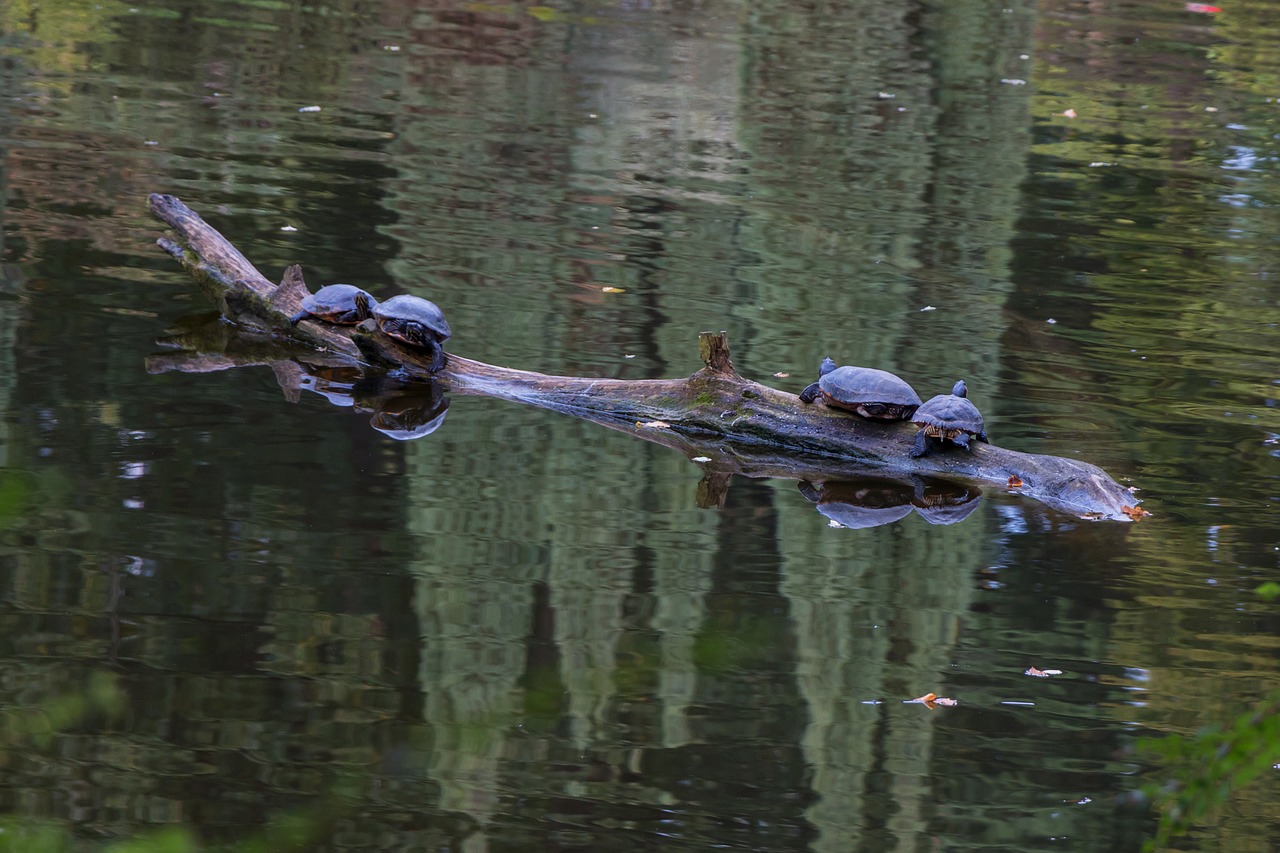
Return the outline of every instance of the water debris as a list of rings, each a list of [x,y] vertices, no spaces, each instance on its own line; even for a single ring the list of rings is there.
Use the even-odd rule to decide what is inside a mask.
[[[1008,478],[1007,487],[1011,489],[1019,488],[1025,485],[1024,481],[1016,475],[1012,475]]]
[[[1018,86],[1026,85],[1027,80],[1016,78],[1002,78],[1000,81],[1001,84]]]
[[[285,232],[295,232],[298,230],[295,226],[289,225],[285,225],[280,228],[280,231]]]
[[[1060,675],[1062,674],[1062,670],[1052,669],[1041,670],[1035,667],[1030,667],[1023,673],[1027,676],[1045,678]]]
[[[712,457],[702,456],[696,456],[691,458],[693,462],[702,464],[707,463],[712,461]]]
[[[957,700],[945,697],[939,697],[932,692],[930,692],[922,696],[912,700],[905,700],[903,704],[911,704],[916,703],[923,704],[931,709],[940,706],[945,706],[949,707],[958,705]]]
[[[1057,323],[1057,319],[1050,317],[1052,318],[1047,318],[1045,322],[1048,324],[1053,325]]]
[[[1068,118],[1074,118],[1078,116],[1075,110],[1070,107],[1061,113],[1062,116]]]
[[[790,372],[783,371],[779,371],[772,374],[776,378],[787,378],[791,376]]]
[[[1186,11],[1193,13],[1206,14],[1216,14],[1222,12],[1221,8],[1207,4],[1192,2],[1186,2],[1185,7]]]
[[[636,424],[637,427],[643,429],[671,429],[671,424],[661,420],[651,420],[649,421],[638,421]]]
[[[920,309],[919,308],[920,312],[928,312],[937,310],[936,306],[926,305]]]
[[[298,110],[299,113],[316,113],[321,112],[322,108],[317,105],[311,105],[307,106],[301,107]]]
[[[1121,506],[1121,512],[1133,520],[1138,521],[1152,514],[1148,511],[1136,506],[1126,506]]]
[[[614,293],[624,293],[625,289],[620,287],[612,286],[603,286],[600,292],[613,294]]]

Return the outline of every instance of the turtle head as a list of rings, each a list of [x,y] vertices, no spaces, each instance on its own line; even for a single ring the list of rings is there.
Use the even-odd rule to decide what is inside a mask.
[[[958,380],[951,391],[952,395],[962,398],[967,398],[967,388],[963,380]]]
[[[819,376],[820,378],[837,369],[837,365],[832,358],[827,357],[820,363],[819,372]]]
[[[372,310],[371,297],[366,293],[362,291],[355,295],[354,299],[357,322],[362,322],[372,316]]]

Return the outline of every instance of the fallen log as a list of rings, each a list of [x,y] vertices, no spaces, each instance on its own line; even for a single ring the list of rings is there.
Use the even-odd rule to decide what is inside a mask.
[[[974,441],[972,452],[945,451],[914,459],[909,453],[917,428],[909,422],[875,422],[819,404],[805,405],[793,394],[746,379],[734,370],[725,333],[704,332],[699,337],[702,368],[683,379],[639,380],[554,376],[492,365],[448,352],[444,367],[433,373],[429,358],[383,335],[370,320],[358,326],[338,326],[307,318],[294,326],[288,321],[309,291],[298,266],[288,267],[279,286],[266,279],[230,242],[174,196],[154,194],[149,197],[150,212],[172,229],[156,243],[186,268],[234,326],[229,337],[222,322],[213,333],[192,332],[165,341],[179,352],[153,357],[148,366],[153,371],[205,372],[247,365],[271,365],[289,399],[298,399],[299,378],[314,370],[340,368],[383,375],[389,371],[405,382],[432,383],[451,394],[480,395],[533,405],[591,421],[679,450],[702,465],[707,476],[699,500],[707,506],[721,502],[729,474],[789,478],[811,484],[868,477],[921,491],[922,477],[1011,490],[1061,510],[1088,519],[1132,520],[1145,515],[1131,492],[1094,465],[1070,458],[1023,453]]]

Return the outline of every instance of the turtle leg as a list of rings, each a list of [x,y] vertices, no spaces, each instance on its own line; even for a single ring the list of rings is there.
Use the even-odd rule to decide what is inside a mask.
[[[816,382],[811,384],[801,391],[799,395],[800,401],[807,404],[813,403],[816,399],[819,393],[820,387],[819,383]]]
[[[909,454],[914,458],[921,458],[929,453],[928,438],[924,429],[921,429],[917,434],[915,441]]]
[[[439,342],[432,339],[430,342],[430,348],[432,353],[432,357],[429,369],[429,372],[433,374],[443,369],[446,364],[446,358],[442,347]]]
[[[805,498],[811,502],[817,504],[821,499],[822,493],[820,489],[812,483],[806,480],[801,480],[798,484],[798,489]]]
[[[292,327],[310,314],[307,310],[303,309],[298,312],[289,318],[289,322]]]
[[[972,451],[969,441],[969,434],[962,431],[958,431],[951,439],[958,446],[965,450]]]

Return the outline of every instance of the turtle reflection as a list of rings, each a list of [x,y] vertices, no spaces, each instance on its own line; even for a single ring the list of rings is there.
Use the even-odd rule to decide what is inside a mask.
[[[816,483],[801,480],[798,487],[802,495],[814,504],[817,511],[842,528],[864,529],[896,522],[915,511],[931,524],[953,524],[963,520],[978,507],[981,497],[980,490],[958,484],[914,478],[910,483],[885,480],[836,481]]]
[[[299,387],[325,397],[332,405],[350,408],[358,412],[371,412],[370,426],[395,440],[404,441],[427,437],[443,424],[449,401],[439,383],[401,382],[382,376],[366,377],[357,370],[343,368],[315,369],[298,379]]]
[[[398,441],[405,441],[423,438],[435,432],[443,423],[449,404],[449,399],[437,383],[400,383],[384,377],[359,383],[355,389],[357,407],[361,410],[374,412],[369,422],[373,428]]]
[[[937,481],[925,484],[922,480],[917,487],[912,501],[916,512],[930,524],[939,525],[950,525],[964,520],[978,507],[981,501],[980,489]]]

